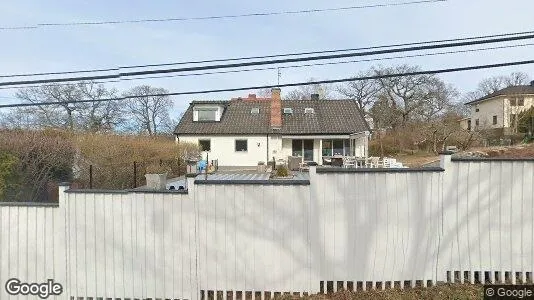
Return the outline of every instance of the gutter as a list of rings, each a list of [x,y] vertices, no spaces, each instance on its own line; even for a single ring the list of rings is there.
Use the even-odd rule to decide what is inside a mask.
[[[267,132],[266,139],[266,162],[265,160],[266,166],[269,161],[269,135]]]

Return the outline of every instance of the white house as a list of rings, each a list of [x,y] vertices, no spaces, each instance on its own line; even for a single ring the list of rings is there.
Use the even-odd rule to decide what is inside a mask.
[[[367,157],[368,151],[369,127],[358,107],[357,103],[351,100],[319,100],[317,95],[312,95],[312,100],[280,100],[280,89],[274,88],[271,98],[258,98],[252,94],[245,98],[239,98],[226,101],[193,101],[181,119],[174,132],[178,142],[198,143],[210,159],[217,159],[219,166],[256,166],[260,160],[264,162],[274,159],[286,159],[290,156],[299,156],[304,161],[313,161],[322,165],[322,158],[334,155],[358,156]]]
[[[514,133],[517,126],[518,117],[519,113],[534,106],[534,80],[530,85],[510,86],[495,92],[479,99],[466,103],[470,108],[470,117],[467,121],[467,128],[470,130],[476,130],[501,129],[505,134]]]

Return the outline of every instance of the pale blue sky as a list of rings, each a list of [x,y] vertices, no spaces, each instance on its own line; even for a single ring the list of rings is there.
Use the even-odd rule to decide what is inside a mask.
[[[24,30],[0,30],[0,74],[62,71],[181,61],[360,47],[368,46],[534,30],[534,0],[449,0],[448,2],[334,12],[219,20],[70,27],[58,27]],[[97,0],[75,1],[1,0],[0,5],[0,27],[27,25],[44,22],[90,21],[220,15],[286,10],[293,10],[401,2],[406,0],[333,0],[253,1],[237,0],[215,1],[109,1]],[[120,90],[139,84],[149,84],[173,91],[181,91],[275,84],[277,79],[275,70],[228,74],[131,81],[115,84]],[[496,50],[487,52],[385,61],[383,65],[410,63],[429,69],[534,59],[534,46],[513,49]],[[326,79],[345,78],[369,67],[371,62],[283,70],[281,83],[305,81],[309,78]],[[485,77],[519,71],[527,72],[534,78],[534,65],[457,73],[440,76],[463,92],[474,89],[477,83]],[[224,99],[247,95],[242,92],[176,97],[173,118],[193,99]],[[10,102],[15,90],[0,90],[0,103]]]

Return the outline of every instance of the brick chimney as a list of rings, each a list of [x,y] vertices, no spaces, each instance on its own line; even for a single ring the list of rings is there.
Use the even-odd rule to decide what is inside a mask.
[[[272,88],[271,103],[271,128],[281,128],[282,124],[281,103],[281,89],[279,88]]]
[[[247,101],[248,100],[255,100],[257,98],[256,95],[257,94],[249,94],[248,97]]]

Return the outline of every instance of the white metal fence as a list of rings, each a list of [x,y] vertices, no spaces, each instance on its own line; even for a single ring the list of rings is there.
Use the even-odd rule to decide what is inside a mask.
[[[398,170],[322,169],[310,168],[310,185],[274,184],[222,184],[214,182],[195,183],[193,178],[188,178],[188,193],[162,193],[95,191],[66,191],[61,186],[59,207],[0,206],[0,264],[0,284],[9,278],[16,277],[25,282],[42,282],[51,277],[64,286],[63,298],[175,299],[259,297],[265,299],[281,292],[316,293],[323,290],[381,288],[434,284],[438,281],[499,281],[522,282],[531,281],[534,267],[534,160],[451,161],[449,154],[442,157],[442,169]],[[8,298],[3,288],[0,299]]]

